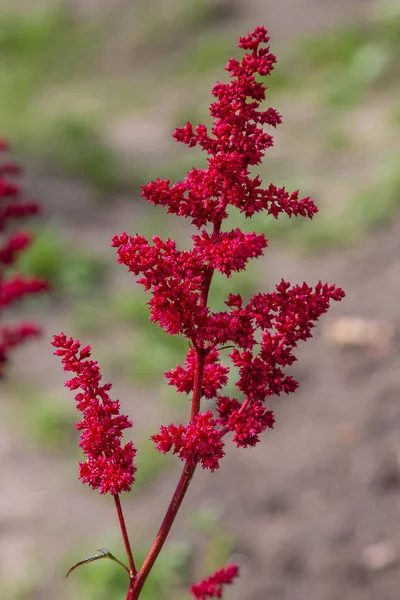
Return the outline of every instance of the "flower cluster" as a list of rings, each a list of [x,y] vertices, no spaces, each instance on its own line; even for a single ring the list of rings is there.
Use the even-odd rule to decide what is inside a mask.
[[[56,347],[54,354],[61,357],[64,371],[76,374],[64,384],[72,391],[82,389],[75,396],[77,408],[82,414],[82,420],[76,424],[77,430],[81,431],[80,446],[87,457],[86,462],[81,462],[79,466],[79,476],[82,481],[89,484],[93,489],[98,489],[102,495],[108,492],[116,496],[123,491],[129,491],[134,481],[134,475],[136,468],[133,463],[136,451],[131,441],[121,446],[121,438],[125,429],[132,427],[132,422],[124,415],[120,415],[120,404],[118,400],[112,400],[108,393],[112,387],[110,383],[100,384],[102,377],[97,361],[90,360],[91,352],[91,346],[81,347],[80,342],[67,337],[63,333],[54,336],[52,344]]]
[[[236,578],[239,574],[239,570],[238,565],[232,564],[214,573],[213,575],[197,584],[191,586],[191,592],[196,600],[207,600],[207,598],[222,598],[223,586],[232,583],[234,578]]]
[[[21,170],[17,164],[3,161],[0,165],[0,233],[3,237],[0,247],[0,310],[4,309],[12,304],[17,300],[27,295],[38,293],[49,288],[46,282],[35,277],[26,277],[18,274],[14,269],[19,255],[31,243],[31,236],[28,232],[16,230],[11,226],[13,222],[39,213],[39,205],[35,202],[26,201],[22,199],[20,186],[11,179],[20,176]],[[13,326],[1,327],[0,332],[0,379],[4,374],[4,368],[8,358],[10,350],[24,341],[39,334],[41,330],[36,323],[25,322]],[[0,153],[8,149],[6,142],[0,140]],[[7,229],[11,230],[6,233]]]
[[[196,462],[214,471],[223,455],[222,437],[229,431],[233,432],[233,442],[242,447],[253,446],[260,441],[259,435],[274,424],[273,414],[264,405],[269,396],[294,392],[299,384],[284,370],[296,360],[294,353],[298,342],[309,339],[316,322],[328,309],[331,301],[339,301],[345,296],[342,289],[319,282],[314,289],[306,284],[294,285],[282,280],[272,292],[256,294],[246,302],[239,294],[229,294],[225,300],[226,310],[213,313],[206,302],[214,272],[220,272],[227,277],[246,268],[248,260],[262,256],[268,242],[263,234],[245,233],[239,229],[221,230],[230,205],[249,218],[263,210],[276,219],[281,213],[312,218],[318,209],[309,197],[299,199],[298,191],[290,193],[273,185],[263,189],[261,179],[250,172],[260,162],[266,150],[272,146],[273,138],[264,129],[265,125],[275,127],[282,121],[280,116],[273,108],[261,109],[267,89],[260,78],[270,74],[277,59],[264,44],[269,42],[266,29],[259,27],[247,37],[240,38],[239,45],[246,53],[241,61],[230,59],[226,67],[231,79],[230,83],[217,83],[211,92],[216,100],[209,106],[213,124],[210,132],[205,125],[194,126],[190,123],[176,129],[174,139],[191,147],[198,146],[208,154],[207,169],[192,169],[183,181],[172,184],[169,180],[156,180],[143,186],[142,194],[150,203],[167,207],[167,212],[190,219],[199,232],[192,236],[193,245],[190,251],[179,250],[175,241],[154,236],[152,243],[140,235],[130,236],[126,233],[113,237],[112,244],[117,250],[118,261],[139,277],[138,282],[151,292],[150,319],[168,333],[181,335],[189,341],[190,348],[184,365],[166,372],[166,376],[179,393],[193,394],[195,405],[190,422],[185,425],[162,426],[159,434],[152,437],[161,452],[173,451],[183,461]],[[239,398],[231,398],[223,394],[230,368],[221,363],[221,352],[225,346],[233,348],[229,355],[231,365],[240,373],[236,383]],[[201,413],[200,398],[215,401],[216,417],[209,411]],[[195,390],[196,377],[201,377],[201,385]],[[201,373],[198,358],[201,354],[203,358]]]
[[[228,380],[229,367],[222,365],[219,361],[219,353],[215,350],[211,350],[206,354],[203,375],[201,395],[209,399],[215,398],[218,391],[227,384]],[[196,365],[196,354],[194,349],[190,349],[185,360],[185,368],[178,364],[176,368],[166,372],[165,375],[169,380],[169,385],[174,385],[177,389],[179,393],[184,392],[189,395],[193,390]]]
[[[198,460],[203,468],[207,468],[213,471],[217,469],[219,465],[219,460],[224,456],[223,445],[220,434],[216,428],[216,422],[211,411],[203,413],[198,413],[191,422],[185,425],[177,425],[161,426],[160,434],[153,435],[152,438],[160,452],[166,453],[172,449],[174,454],[178,454],[180,459],[194,465]]]

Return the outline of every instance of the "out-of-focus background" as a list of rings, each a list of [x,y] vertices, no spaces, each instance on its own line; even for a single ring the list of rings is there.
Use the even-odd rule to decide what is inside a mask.
[[[279,58],[276,72],[270,77],[268,102],[283,114],[284,122],[275,133],[276,144],[258,171],[263,179],[313,197],[321,209],[312,223],[259,216],[249,225],[271,237],[265,259],[230,281],[216,280],[213,301],[217,305],[228,290],[245,294],[271,289],[283,276],[294,283],[325,281],[343,286],[348,296],[320,325],[313,339],[300,348],[292,373],[302,384],[297,394],[273,402],[277,425],[255,449],[238,450],[228,443],[227,456],[217,474],[197,473],[168,543],[143,594],[143,600],[187,600],[189,584],[233,559],[241,565],[242,577],[224,596],[228,600],[283,600],[397,599],[400,586],[400,347],[397,329],[400,323],[400,11],[399,1],[335,0],[42,0],[2,0],[0,7],[0,134],[13,142],[15,156],[26,165],[25,190],[41,200],[46,212],[36,231],[36,242],[21,260],[21,270],[49,278],[53,288],[50,297],[25,303],[14,316],[27,315],[44,324],[45,335],[16,353],[0,392],[0,596],[3,600],[124,598],[126,573],[107,560],[87,566],[63,580],[67,567],[103,546],[123,558],[112,501],[85,488],[76,480],[78,453],[73,398],[62,386],[65,378],[48,340],[62,330],[90,344],[125,411],[133,417],[139,472],[133,493],[123,499],[135,554],[139,563],[157,530],[177,480],[180,462],[157,454],[148,438],[163,423],[186,417],[188,401],[169,388],[161,373],[184,359],[185,343],[165,335],[147,320],[146,297],[123,266],[118,266],[109,240],[116,233],[187,237],[188,225],[139,199],[140,185],[157,177],[181,178],[189,167],[204,165],[204,156],[172,141],[171,132],[186,121],[207,122],[211,85],[226,76],[223,69],[229,56],[237,56],[237,38],[261,23],[270,30],[272,50]]]

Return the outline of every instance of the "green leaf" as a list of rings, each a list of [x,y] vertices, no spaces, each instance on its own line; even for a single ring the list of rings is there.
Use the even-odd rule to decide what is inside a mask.
[[[106,549],[98,549],[97,553],[80,561],[71,567],[67,572],[66,577],[68,577],[71,572],[80,566],[105,558],[108,558],[113,561],[119,564],[129,573],[129,568],[121,562],[110,552]]]

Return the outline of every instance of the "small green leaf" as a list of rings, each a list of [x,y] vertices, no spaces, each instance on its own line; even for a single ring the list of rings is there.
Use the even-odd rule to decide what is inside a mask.
[[[78,567],[82,565],[90,563],[104,558],[108,558],[113,561],[119,564],[129,573],[129,569],[110,552],[106,549],[98,549],[97,553],[80,561],[70,568],[66,575],[67,578],[70,573]]]

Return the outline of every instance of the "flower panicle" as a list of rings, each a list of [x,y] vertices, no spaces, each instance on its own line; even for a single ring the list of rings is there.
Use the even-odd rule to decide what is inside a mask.
[[[81,346],[80,341],[69,338],[63,333],[54,336],[52,344],[56,349],[54,354],[61,357],[63,367],[65,372],[71,372],[75,375],[64,384],[72,391],[81,390],[75,396],[77,408],[82,414],[82,418],[76,425],[77,430],[81,431],[80,446],[87,458],[85,462],[79,463],[79,476],[83,483],[88,483],[92,489],[98,489],[101,494],[109,493],[117,495],[124,491],[129,492],[135,480],[136,467],[133,462],[137,451],[131,441],[122,446],[121,440],[124,430],[132,427],[132,423],[127,416],[120,414],[120,404],[118,400],[112,400],[109,395],[112,386],[109,382],[101,385],[102,376],[97,361],[91,360],[91,346]]]
[[[192,236],[192,248],[181,252],[174,240],[154,236],[151,242],[139,234],[133,236],[123,233],[112,240],[120,264],[124,264],[151,295],[149,303],[150,319],[170,335],[179,335],[189,341],[189,349],[184,363],[164,373],[179,393],[194,394],[199,352],[204,356],[200,398],[215,401],[216,417],[209,411],[201,412],[187,424],[164,427],[152,438],[161,452],[173,451],[181,460],[198,461],[205,468],[216,469],[223,454],[223,435],[229,431],[233,433],[233,442],[240,447],[252,447],[260,441],[260,434],[274,425],[274,414],[264,406],[270,396],[294,393],[299,383],[285,371],[296,361],[295,351],[300,341],[309,339],[317,322],[333,302],[341,301],[345,294],[341,288],[320,282],[313,288],[307,284],[295,285],[283,280],[271,292],[254,294],[247,302],[238,294],[229,294],[225,301],[225,309],[214,313],[206,302],[214,272],[227,277],[246,269],[250,260],[262,257],[269,244],[264,234],[243,231],[239,228],[224,231],[222,226],[232,206],[249,218],[263,210],[276,219],[283,212],[290,217],[301,216],[312,218],[318,209],[309,197],[299,198],[298,191],[291,193],[272,184],[263,189],[259,177],[253,175],[251,169],[258,164],[273,141],[264,126],[276,127],[282,119],[273,108],[263,109],[267,88],[262,78],[269,75],[277,60],[268,47],[269,38],[266,28],[258,27],[250,34],[239,39],[239,46],[244,52],[243,60],[229,59],[226,68],[230,75],[229,83],[217,83],[211,91],[215,99],[210,108],[213,125],[210,131],[203,125],[178,127],[173,135],[174,139],[191,147],[197,145],[208,154],[207,169],[192,169],[183,181],[174,184],[158,179],[142,187],[142,195],[153,204],[165,206],[170,213],[189,218],[199,231]],[[238,372],[236,387],[238,398],[227,397],[225,388],[231,372]],[[228,365],[221,363],[221,351],[226,347],[231,348]],[[214,448],[216,460],[209,460]]]

